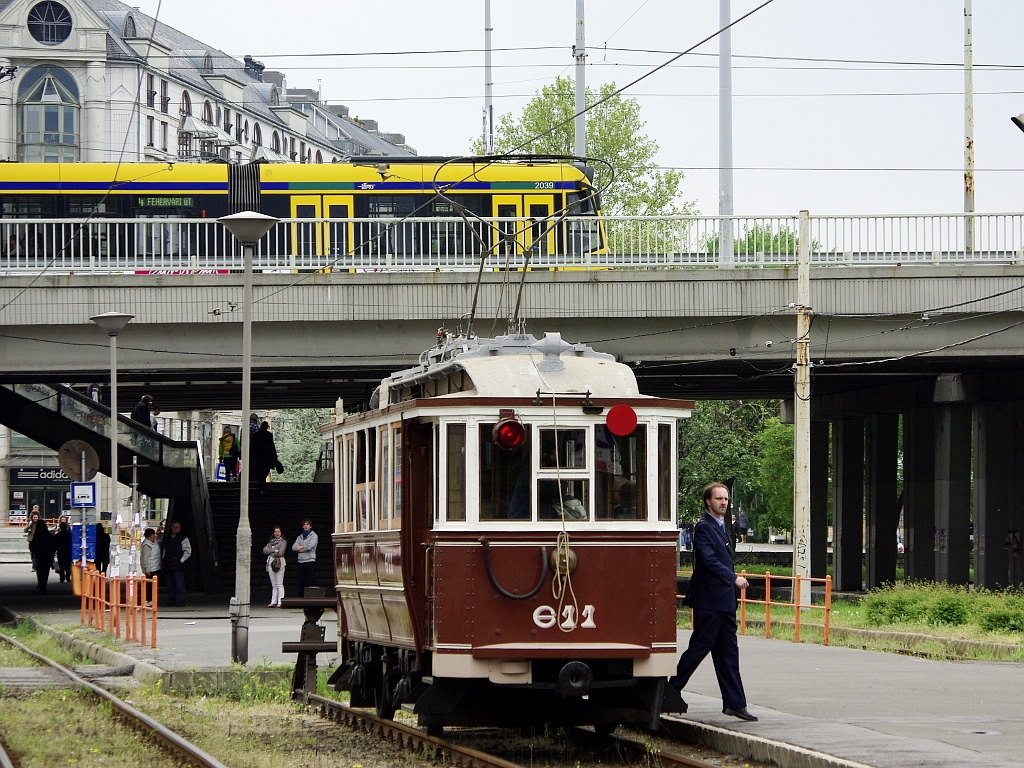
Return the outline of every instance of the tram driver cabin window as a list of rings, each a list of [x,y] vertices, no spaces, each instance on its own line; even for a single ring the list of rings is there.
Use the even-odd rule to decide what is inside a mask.
[[[526,427],[526,438],[521,446],[512,451],[499,448],[492,439],[493,423],[479,424],[477,443],[479,470],[479,513],[481,521],[529,520],[578,522],[583,521],[648,521],[647,427],[641,423],[630,435],[616,436],[605,426],[566,428]],[[465,475],[465,457],[464,434],[460,426],[448,432],[448,520],[465,520],[465,500],[458,487]],[[534,464],[534,441],[538,443]]]

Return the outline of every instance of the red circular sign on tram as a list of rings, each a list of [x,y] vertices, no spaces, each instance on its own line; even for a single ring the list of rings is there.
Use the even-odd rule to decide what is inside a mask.
[[[618,436],[626,436],[631,434],[637,426],[637,415],[633,408],[624,404],[620,404],[612,407],[608,412],[606,418],[606,423],[611,432]]]

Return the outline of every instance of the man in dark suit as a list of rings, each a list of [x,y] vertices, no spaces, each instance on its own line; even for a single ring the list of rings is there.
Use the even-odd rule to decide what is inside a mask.
[[[694,610],[693,629],[688,647],[678,662],[676,674],[668,683],[680,692],[709,652],[712,657],[723,700],[723,713],[749,721],[759,719],[747,710],[745,696],[739,671],[736,612],[737,606],[737,590],[748,587],[748,581],[733,571],[732,542],[724,523],[729,504],[729,490],[721,483],[711,483],[703,491],[705,512],[695,526],[693,535],[694,569],[687,593],[686,603]]]

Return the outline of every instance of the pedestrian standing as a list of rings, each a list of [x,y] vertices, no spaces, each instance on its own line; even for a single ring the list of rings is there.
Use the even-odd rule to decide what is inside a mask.
[[[281,607],[281,601],[284,596],[285,555],[287,547],[287,543],[283,536],[281,526],[274,526],[272,536],[268,542],[263,548],[263,552],[267,557],[266,566],[272,589],[269,607]]]
[[[49,574],[53,564],[55,549],[54,537],[44,521],[41,517],[34,533],[32,541],[29,546],[33,554],[36,569],[37,589],[41,594],[46,594]]]
[[[749,518],[747,512],[741,508],[737,517],[738,532],[737,532],[739,539],[742,543],[746,544],[749,526]]]
[[[162,551],[157,539],[156,531],[152,528],[146,528],[144,532],[144,539],[141,546],[140,561],[141,567],[144,574],[147,579],[157,577],[161,569]],[[153,600],[151,596],[149,603]]]
[[[312,529],[312,522],[309,517],[302,520],[302,531],[292,545],[292,549],[298,553],[298,579],[299,595],[304,596],[305,588],[316,586],[316,575],[315,571],[316,549],[318,541],[317,535]]]
[[[62,517],[59,523],[57,531],[54,535],[54,543],[57,565],[57,570],[60,582],[71,582],[72,544],[72,533],[67,519]]]
[[[238,474],[238,460],[240,456],[240,451],[238,440],[231,430],[230,426],[225,425],[223,428],[223,434],[219,441],[219,459],[224,467],[225,473],[225,480],[230,482],[237,480]]]
[[[40,509],[38,504],[34,504],[29,515],[29,521],[25,529],[24,534],[31,554],[32,570],[36,571],[37,566],[36,564],[35,551],[32,544],[37,530],[40,525],[45,526],[45,521],[42,520]]]
[[[95,567],[98,572],[105,575],[109,567],[110,556],[111,538],[102,523],[98,522],[95,525]]]
[[[273,435],[269,428],[269,423],[265,421],[260,424],[258,432],[251,439],[249,449],[250,474],[250,479],[256,479],[259,493],[265,493],[266,480],[272,468],[279,466],[279,462]]]
[[[168,594],[168,605],[183,607],[186,603],[186,595],[184,565],[191,555],[191,546],[188,538],[182,531],[181,523],[176,520],[171,522],[169,533],[164,536],[162,550],[162,570],[167,574]]]
[[[748,710],[739,670],[736,614],[738,589],[746,589],[748,580],[734,572],[731,540],[725,526],[729,502],[729,488],[719,483],[710,483],[703,491],[705,512],[694,528],[694,569],[684,602],[693,609],[693,629],[688,647],[679,660],[675,676],[669,678],[669,685],[681,692],[700,663],[711,653],[723,702],[723,713],[748,721],[758,720]]]

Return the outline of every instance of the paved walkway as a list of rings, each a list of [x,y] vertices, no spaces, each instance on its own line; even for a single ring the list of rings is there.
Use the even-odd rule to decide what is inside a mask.
[[[790,643],[747,636],[740,638],[741,666],[750,708],[761,720],[749,724],[721,714],[721,702],[710,658],[699,668],[683,695],[691,710],[677,721],[691,735],[726,751],[756,757],[772,757],[783,766],[865,765],[892,768],[919,766],[958,768],[999,768],[1024,765],[1024,664],[1005,662],[944,662],[859,650]],[[225,596],[211,599],[194,595],[188,608],[160,610],[157,651],[126,645],[126,653],[166,671],[229,666],[232,637]],[[29,563],[0,563],[0,603],[20,616],[35,615],[51,626],[78,625],[78,603],[67,584],[51,582],[48,596],[37,596]],[[266,608],[270,585],[263,591],[255,590],[249,638],[249,662],[294,663],[294,655],[281,653],[281,641],[298,639],[302,611]],[[335,639],[335,615],[329,612],[323,617],[328,639]],[[323,653],[318,662],[328,666],[334,660]],[[689,631],[680,631],[681,648],[688,640]]]

